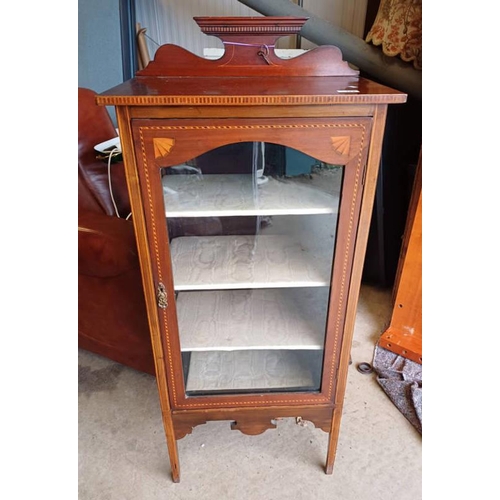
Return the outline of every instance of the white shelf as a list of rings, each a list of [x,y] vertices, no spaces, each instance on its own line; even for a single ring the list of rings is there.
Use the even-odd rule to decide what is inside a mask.
[[[280,235],[265,235],[251,236],[233,236],[179,237],[171,241],[171,254],[175,291],[196,290],[301,287],[316,287],[329,286],[331,267],[331,255],[320,255],[310,252],[299,243],[286,236]]]
[[[235,351],[195,352],[191,354],[186,385],[186,392],[199,391],[213,392],[220,391],[249,390],[256,391],[260,390],[301,388],[308,389],[319,389],[322,361],[320,351],[312,351],[262,350],[260,351]]]
[[[268,349],[299,349],[318,350],[323,349],[329,293],[329,288],[319,288],[270,289],[252,290],[237,290],[194,292],[180,292],[176,301],[180,339],[182,351],[220,351]]]
[[[219,174],[201,175],[167,175],[162,178],[165,207],[167,217],[251,216],[284,215],[303,215],[337,213],[339,201],[338,195],[332,195],[298,180],[290,179],[279,180],[269,177],[267,182],[258,186],[254,185],[253,177],[249,174],[217,175]]]

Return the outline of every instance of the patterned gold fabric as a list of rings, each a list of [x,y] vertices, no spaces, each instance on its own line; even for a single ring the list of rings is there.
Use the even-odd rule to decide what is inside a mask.
[[[417,69],[422,70],[422,0],[381,0],[381,2],[373,25],[367,35],[365,41],[378,46],[382,46],[383,53],[388,56],[394,57],[399,55],[401,59],[407,62],[413,62],[413,66]]]

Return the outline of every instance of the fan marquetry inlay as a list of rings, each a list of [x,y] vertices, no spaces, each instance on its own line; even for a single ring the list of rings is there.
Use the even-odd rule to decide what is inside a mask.
[[[349,154],[350,146],[350,138],[349,136],[346,136],[342,137],[331,137],[331,142],[334,149],[337,153],[344,156]]]
[[[171,151],[175,143],[175,139],[171,138],[154,138],[153,141],[154,147],[154,151],[155,159],[159,159],[164,157],[168,155]]]

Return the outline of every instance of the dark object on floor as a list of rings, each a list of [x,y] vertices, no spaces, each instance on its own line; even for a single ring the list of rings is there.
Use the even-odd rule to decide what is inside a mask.
[[[373,373],[373,369],[371,365],[368,363],[364,362],[357,364],[357,371],[363,374],[369,374]]]
[[[384,349],[377,345],[374,354],[373,366],[379,384],[391,400],[400,411],[417,430],[422,435],[422,365]]]

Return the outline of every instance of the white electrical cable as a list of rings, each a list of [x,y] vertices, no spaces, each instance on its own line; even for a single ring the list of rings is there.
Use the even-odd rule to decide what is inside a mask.
[[[115,211],[117,218],[121,218],[119,214],[117,206],[115,202],[112,189],[111,178],[111,161],[114,156],[116,156],[122,152],[119,148],[115,147],[114,149],[110,151],[108,159],[108,181],[111,198]]]

